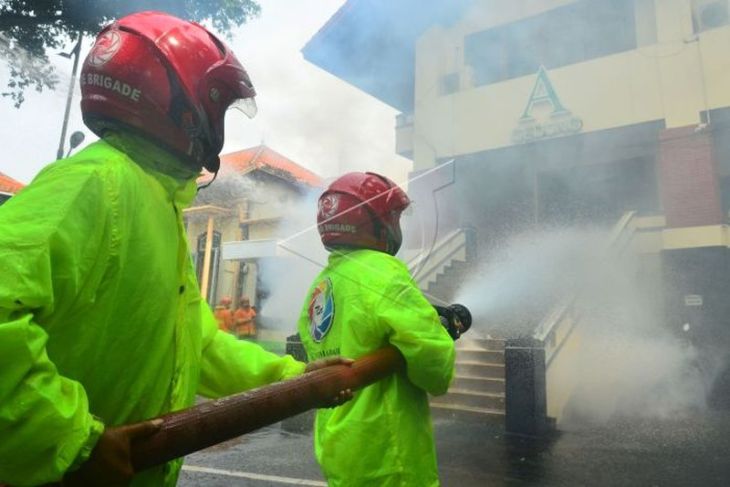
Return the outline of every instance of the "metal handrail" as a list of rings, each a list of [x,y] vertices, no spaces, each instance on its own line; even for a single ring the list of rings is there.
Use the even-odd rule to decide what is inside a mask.
[[[463,229],[456,229],[447,235],[436,244],[430,252],[420,252],[413,257],[406,263],[410,270],[412,271],[419,262],[419,261],[426,260],[434,253],[444,246],[459,235],[464,233]]]
[[[443,266],[447,262],[452,259],[455,254],[466,248],[466,235],[463,229],[457,229],[449,234],[441,240],[427,253],[421,252],[407,262],[407,266],[418,282],[427,281],[435,271]],[[457,238],[462,238],[463,241],[444,255],[440,255],[444,249],[449,247]],[[424,267],[419,267],[422,263]]]

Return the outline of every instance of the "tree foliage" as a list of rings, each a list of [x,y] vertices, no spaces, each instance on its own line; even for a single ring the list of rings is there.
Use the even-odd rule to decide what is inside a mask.
[[[77,40],[79,35],[93,36],[105,25],[115,19],[136,11],[149,10],[164,11],[186,19],[202,22],[213,26],[218,32],[229,33],[233,27],[240,25],[259,13],[260,7],[254,0],[39,0],[0,0],[0,55],[8,65],[10,76],[6,89],[0,94],[12,100],[17,108],[24,102],[24,90],[30,86],[40,92],[45,88],[54,88],[59,81],[49,61],[48,53],[61,52]]]

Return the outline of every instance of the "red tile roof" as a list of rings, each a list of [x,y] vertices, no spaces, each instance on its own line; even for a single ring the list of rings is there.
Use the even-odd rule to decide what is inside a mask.
[[[261,145],[221,156],[221,171],[233,171],[240,174],[245,174],[252,171],[259,170],[286,180],[314,187],[322,187],[322,178],[316,174],[301,166],[275,151],[265,145]]]
[[[12,193],[16,193],[26,185],[0,172],[0,192]]]

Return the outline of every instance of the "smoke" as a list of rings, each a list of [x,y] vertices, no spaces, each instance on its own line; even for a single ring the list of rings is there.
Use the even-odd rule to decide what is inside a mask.
[[[250,230],[249,240],[275,240],[278,245],[276,256],[258,258],[255,262],[257,269],[256,283],[258,316],[257,320],[262,327],[288,333],[294,332],[301,307],[309,286],[319,272],[327,264],[327,254],[320,241],[316,225],[317,199],[321,191],[317,189],[305,189],[300,186],[293,192],[291,186],[282,191],[276,188],[277,184],[267,177],[260,178],[255,174],[240,174],[224,164],[215,182],[198,193],[194,206],[211,205],[236,210],[240,206],[245,219],[272,218],[268,233],[262,237],[262,222],[254,225],[260,228]],[[198,218],[192,214],[189,219]]]
[[[259,269],[262,287],[268,291],[268,295],[262,304],[263,312],[271,325],[280,330],[295,333],[298,318],[309,287],[319,272],[326,266],[328,255],[321,243],[316,226],[316,215],[317,201],[320,191],[311,191],[285,208],[283,214],[284,218],[276,227],[280,257],[260,260]]]
[[[458,300],[472,309],[475,331],[501,337],[531,336],[540,321],[558,301],[570,295],[575,296],[575,315],[580,318],[571,338],[579,344],[560,358],[569,361],[569,366],[560,368],[559,382],[576,384],[560,427],[568,427],[587,421],[605,421],[616,416],[663,417],[706,407],[705,398],[720,365],[718,358],[699,353],[681,333],[666,326],[661,305],[661,278],[645,260],[628,252],[618,256],[607,248],[607,232],[596,228],[575,228],[523,234],[509,240],[486,262],[478,268],[457,294]]]
[[[591,317],[581,324],[587,328],[581,348],[573,359],[571,377],[561,376],[558,380],[571,380],[577,384],[561,424],[565,428],[589,422],[604,422],[617,416],[670,418],[679,414],[685,414],[705,409],[708,387],[717,371],[716,364],[711,364],[711,369],[705,369],[700,353],[692,346],[654,328],[655,333],[648,335],[630,327],[638,323],[625,317],[602,319]],[[609,327],[609,331],[603,331],[601,327]]]
[[[395,179],[403,180],[411,164],[393,153],[394,137],[393,125],[396,111],[302,59],[301,49],[342,4],[342,0],[265,0],[260,2],[263,14],[244,26],[236,34],[232,47],[247,69],[257,90],[258,115],[249,123],[243,126],[240,119],[230,117],[226,122],[226,151],[264,143],[301,161],[310,161],[311,169],[323,176],[336,176],[349,171],[379,171]]]
[[[577,384],[562,423],[567,426],[587,421],[605,421],[615,416],[652,417],[666,418],[705,408],[710,385],[718,370],[714,358],[705,353],[701,354],[681,332],[668,326],[657,296],[657,287],[661,288],[661,275],[652,275],[652,269],[642,266],[636,255],[618,256],[609,254],[601,259],[585,261],[583,271],[590,276],[581,276],[577,283],[584,285],[577,292],[578,333],[581,341],[574,357],[568,356],[572,370],[568,372],[571,378],[559,376],[557,380],[570,380]]]

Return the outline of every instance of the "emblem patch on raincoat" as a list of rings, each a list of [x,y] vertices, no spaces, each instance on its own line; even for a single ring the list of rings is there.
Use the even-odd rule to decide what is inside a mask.
[[[315,342],[320,342],[327,334],[331,328],[334,320],[335,310],[332,281],[328,278],[319,283],[314,289],[311,298],[308,311],[310,326],[310,334]]]

